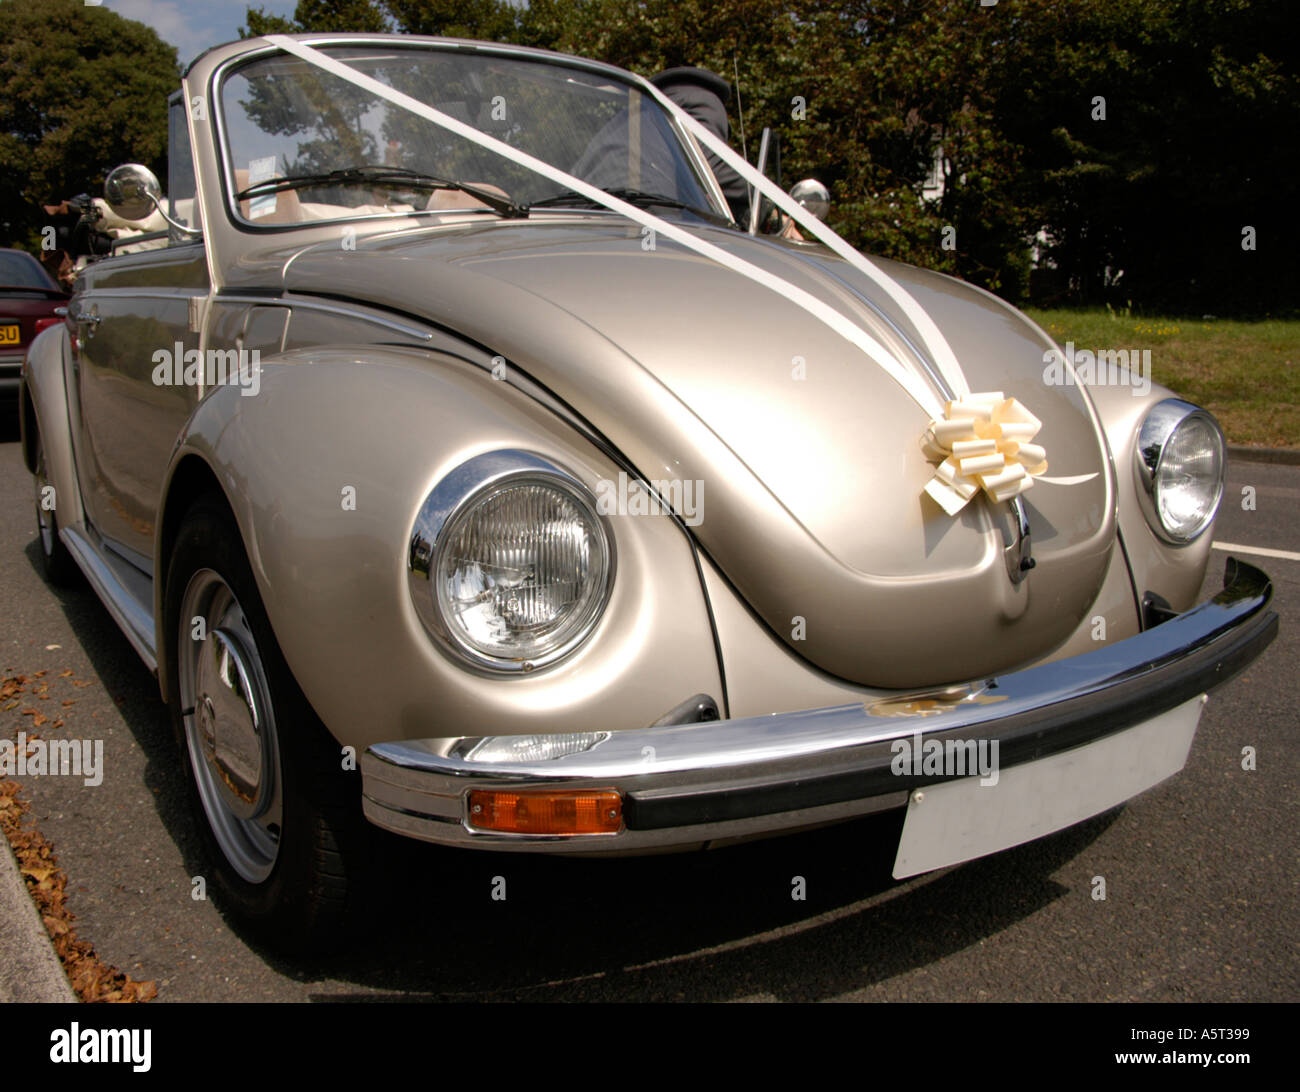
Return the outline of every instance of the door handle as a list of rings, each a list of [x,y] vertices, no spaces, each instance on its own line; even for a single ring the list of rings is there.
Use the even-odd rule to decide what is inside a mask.
[[[95,330],[102,321],[102,317],[99,313],[97,305],[93,305],[89,312],[79,312],[75,318],[79,326],[85,325],[84,335],[86,339],[93,338]]]

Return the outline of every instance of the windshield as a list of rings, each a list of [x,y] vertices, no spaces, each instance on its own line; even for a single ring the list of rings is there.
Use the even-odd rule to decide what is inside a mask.
[[[376,183],[373,168],[388,167],[468,184],[526,206],[542,200],[550,207],[563,205],[564,187],[361,88],[292,56],[278,54],[244,64],[223,80],[221,102],[229,192],[234,195],[268,180],[318,175],[360,167],[371,168],[371,176],[270,191],[266,186],[238,201],[239,218],[257,226],[435,209],[489,208],[465,191],[423,188],[391,175]],[[613,77],[549,62],[460,49],[348,47],[322,50],[379,81],[597,187],[654,194],[691,207],[720,212],[664,110],[644,92]]]

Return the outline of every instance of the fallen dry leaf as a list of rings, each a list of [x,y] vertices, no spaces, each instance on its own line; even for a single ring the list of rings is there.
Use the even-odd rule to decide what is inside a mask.
[[[67,876],[58,866],[52,846],[34,825],[23,823],[22,818],[30,806],[20,797],[21,787],[15,780],[0,781],[0,832],[8,839],[23,875],[33,881],[28,888],[73,990],[82,1002],[144,1003],[158,996],[153,981],[138,981],[100,959],[91,944],[78,938],[73,923],[75,918],[66,905]]]

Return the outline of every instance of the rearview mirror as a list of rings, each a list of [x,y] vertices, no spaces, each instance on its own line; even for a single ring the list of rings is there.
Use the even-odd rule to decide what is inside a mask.
[[[161,189],[158,179],[148,168],[140,164],[128,163],[114,168],[107,177],[104,184],[104,199],[115,214],[127,220],[137,221],[145,219],[160,207]]]
[[[795,184],[790,191],[791,198],[806,209],[811,214],[820,220],[824,220],[830,209],[830,195],[826,186],[816,179],[805,179]]]

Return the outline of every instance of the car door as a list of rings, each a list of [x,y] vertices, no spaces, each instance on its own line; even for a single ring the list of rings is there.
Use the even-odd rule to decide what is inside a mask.
[[[202,354],[200,331],[211,284],[203,239],[172,230],[164,238],[133,242],[136,252],[115,254],[87,266],[70,309],[78,331],[72,359],[77,393],[76,456],[87,517],[101,537],[142,570],[152,572],[153,540],[162,479],[176,439],[204,390],[191,363]],[[181,100],[173,98],[169,189],[173,214],[184,199],[177,194],[194,185],[188,137]],[[196,203],[190,200],[185,207],[192,216]]]

